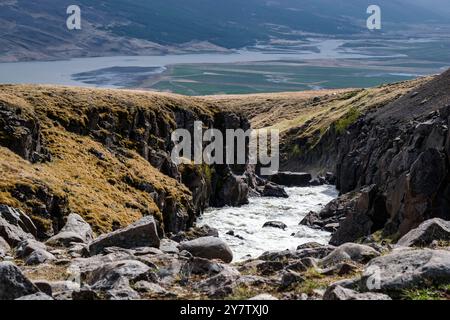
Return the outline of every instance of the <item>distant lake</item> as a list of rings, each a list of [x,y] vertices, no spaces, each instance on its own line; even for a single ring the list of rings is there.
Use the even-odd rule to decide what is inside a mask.
[[[341,40],[322,40],[312,44],[317,48],[317,52],[307,51],[301,51],[294,53],[274,53],[257,51],[241,50],[229,54],[219,53],[190,54],[154,56],[125,56],[82,58],[58,61],[40,61],[5,63],[0,63],[0,83],[9,83],[48,84],[107,87],[111,88],[132,87],[143,77],[164,72],[166,66],[180,64],[240,63],[245,62],[256,62],[286,60],[335,59],[356,58],[369,58],[370,56],[357,53],[347,49],[341,52],[340,47],[346,42]]]

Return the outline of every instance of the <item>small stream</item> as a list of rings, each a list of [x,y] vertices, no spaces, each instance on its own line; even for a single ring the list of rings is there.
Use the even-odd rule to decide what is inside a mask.
[[[257,257],[266,251],[276,250],[295,249],[298,245],[313,241],[324,244],[330,240],[330,233],[312,229],[298,224],[309,211],[318,211],[339,195],[334,186],[324,185],[324,186],[285,188],[290,198],[261,198],[257,197],[251,198],[249,204],[238,208],[232,207],[208,209],[198,221],[198,226],[208,225],[219,230],[220,235],[231,247],[236,261]],[[262,228],[267,221],[280,221],[288,226],[285,230],[274,228]],[[228,235],[228,231],[233,231],[235,235]]]

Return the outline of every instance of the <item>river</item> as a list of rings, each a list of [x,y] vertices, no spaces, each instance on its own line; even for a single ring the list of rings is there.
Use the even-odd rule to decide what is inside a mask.
[[[208,225],[219,230],[219,236],[228,243],[232,250],[236,261],[257,257],[266,251],[274,250],[281,251],[287,249],[295,249],[298,245],[313,241],[323,244],[329,243],[330,233],[312,229],[298,224],[309,211],[318,211],[339,195],[334,186],[323,185],[303,188],[285,188],[290,198],[274,198],[252,197],[249,204],[238,208],[230,207],[215,209],[208,209],[198,221],[198,226]],[[285,230],[274,228],[262,228],[267,221],[280,221],[288,226]],[[230,230],[234,232],[234,236],[227,234]]]
[[[318,47],[318,52],[308,51],[303,51],[284,53],[278,53],[249,50],[237,50],[232,53],[209,53],[149,56],[121,56],[107,57],[79,58],[57,61],[39,61],[4,63],[0,63],[0,83],[13,83],[70,85],[81,86],[93,86],[111,88],[129,87],[118,83],[92,80],[88,83],[81,78],[74,75],[103,70],[126,68],[155,68],[157,73],[163,72],[168,65],[180,64],[232,63],[274,61],[286,59],[295,60],[328,59],[363,58],[371,57],[348,50],[341,50],[341,46],[346,42],[341,40],[312,40],[311,45]],[[108,74],[109,77],[114,78],[115,74]],[[133,83],[131,78],[126,81]]]

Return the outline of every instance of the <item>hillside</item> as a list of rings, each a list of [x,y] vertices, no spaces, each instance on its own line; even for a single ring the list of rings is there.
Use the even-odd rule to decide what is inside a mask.
[[[194,219],[209,203],[230,204],[245,200],[246,195],[238,196],[233,190],[233,176],[227,175],[224,181],[220,182],[220,168],[177,168],[170,160],[171,133],[176,127],[193,128],[193,121],[201,119],[205,124],[221,128],[221,123],[226,121],[228,115],[219,112],[217,108],[197,99],[172,95],[129,91],[99,90],[63,87],[39,86],[14,86],[2,85],[0,89],[0,165],[2,173],[0,180],[0,202],[26,210],[45,238],[61,228],[65,216],[72,212],[80,213],[99,233],[127,225],[145,215],[152,215],[158,218],[162,230],[173,232],[185,229],[193,224]],[[192,188],[192,192],[181,182],[184,178],[189,179],[185,183]],[[221,196],[221,191],[226,188],[228,193]],[[234,121],[240,118],[230,114]],[[220,183],[220,188],[213,186]]]
[[[68,0],[42,0],[37,3],[31,0],[9,0],[0,2],[0,61],[47,60],[71,57],[125,55],[145,55],[190,52],[220,51],[267,43],[273,40],[293,41],[304,41],[307,35],[334,37],[339,36],[343,37],[365,33],[366,10],[371,1],[354,0],[339,4],[329,0],[311,1],[294,1],[288,0],[274,1],[252,0],[246,1],[232,0],[218,3],[214,0],[197,0],[188,2],[177,0],[118,0],[104,1],[82,0],[78,1],[82,11],[82,30],[70,31],[65,27],[67,17],[66,8],[74,3]],[[429,10],[422,2],[415,6],[406,0],[386,1],[377,1],[383,8],[384,30],[398,32],[399,28],[420,23],[448,23],[445,14]]]

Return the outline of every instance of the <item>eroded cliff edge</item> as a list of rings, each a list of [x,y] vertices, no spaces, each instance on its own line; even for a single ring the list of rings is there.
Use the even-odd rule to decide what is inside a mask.
[[[97,233],[107,232],[127,225],[146,215],[154,215],[159,222],[159,232],[177,232],[191,227],[195,219],[208,205],[240,205],[247,201],[248,188],[243,176],[234,174],[233,169],[227,166],[177,166],[169,159],[172,148],[171,134],[177,127],[193,131],[195,121],[202,121],[205,127],[223,130],[249,127],[248,121],[238,113],[221,111],[217,106],[198,99],[173,95],[128,91],[106,90],[43,86],[24,86],[2,85],[0,89],[0,203],[24,210],[38,227],[41,238],[47,238],[61,229],[69,213],[76,212],[89,222]]]

